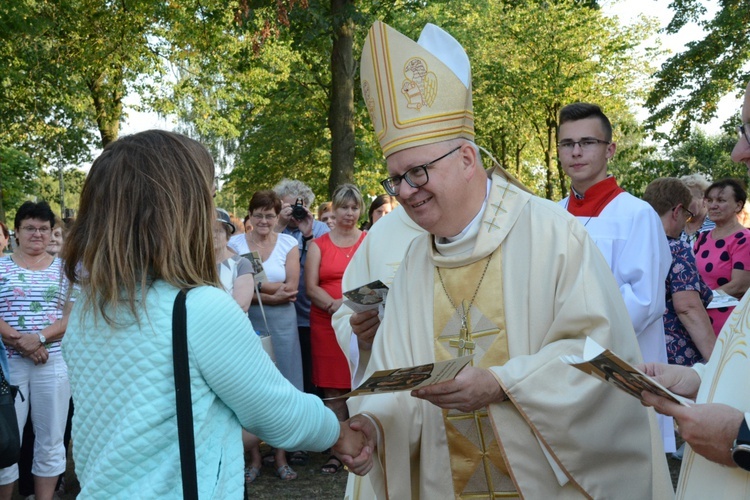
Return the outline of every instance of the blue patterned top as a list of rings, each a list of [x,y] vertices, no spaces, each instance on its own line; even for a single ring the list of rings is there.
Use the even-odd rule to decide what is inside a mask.
[[[687,242],[676,239],[669,238],[669,244],[673,259],[666,281],[666,310],[664,316],[664,324],[668,363],[688,366],[705,361],[675,312],[672,296],[675,292],[686,291],[697,291],[705,308],[712,298],[712,292],[702,279],[697,269],[694,256],[691,247]]]

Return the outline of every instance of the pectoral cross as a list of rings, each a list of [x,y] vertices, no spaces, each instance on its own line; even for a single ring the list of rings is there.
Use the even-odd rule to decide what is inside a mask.
[[[462,308],[465,312],[461,318],[461,326],[458,339],[449,341],[449,346],[458,348],[458,357],[461,357],[467,354],[471,354],[476,347],[476,343],[472,339],[470,329],[470,311],[465,310],[467,309],[465,301],[462,304]]]

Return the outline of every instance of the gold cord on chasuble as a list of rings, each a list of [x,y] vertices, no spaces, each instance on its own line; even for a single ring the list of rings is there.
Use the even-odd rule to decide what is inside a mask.
[[[474,353],[472,365],[483,368],[502,365],[509,359],[503,302],[501,248],[485,258],[459,268],[440,268],[435,270],[434,303],[435,360],[440,361]],[[486,409],[469,413],[464,413],[457,410],[443,410],[443,417],[449,449],[454,491],[456,499],[518,497],[514,484],[509,476]]]

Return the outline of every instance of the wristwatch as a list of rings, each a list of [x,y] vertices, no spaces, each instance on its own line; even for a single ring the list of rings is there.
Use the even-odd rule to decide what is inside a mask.
[[[750,429],[748,426],[746,419],[743,418],[738,435],[733,444],[731,455],[733,460],[737,466],[747,471],[750,471]]]
[[[38,337],[39,335],[39,339],[41,343],[42,344],[46,344],[46,337],[42,334],[38,332],[37,333]]]

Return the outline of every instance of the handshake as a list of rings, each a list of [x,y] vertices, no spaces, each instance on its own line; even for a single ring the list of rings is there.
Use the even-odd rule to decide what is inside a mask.
[[[364,415],[358,414],[341,423],[340,437],[333,447],[334,453],[350,472],[362,476],[368,473],[373,465],[373,455],[377,442],[377,431],[372,421]]]

